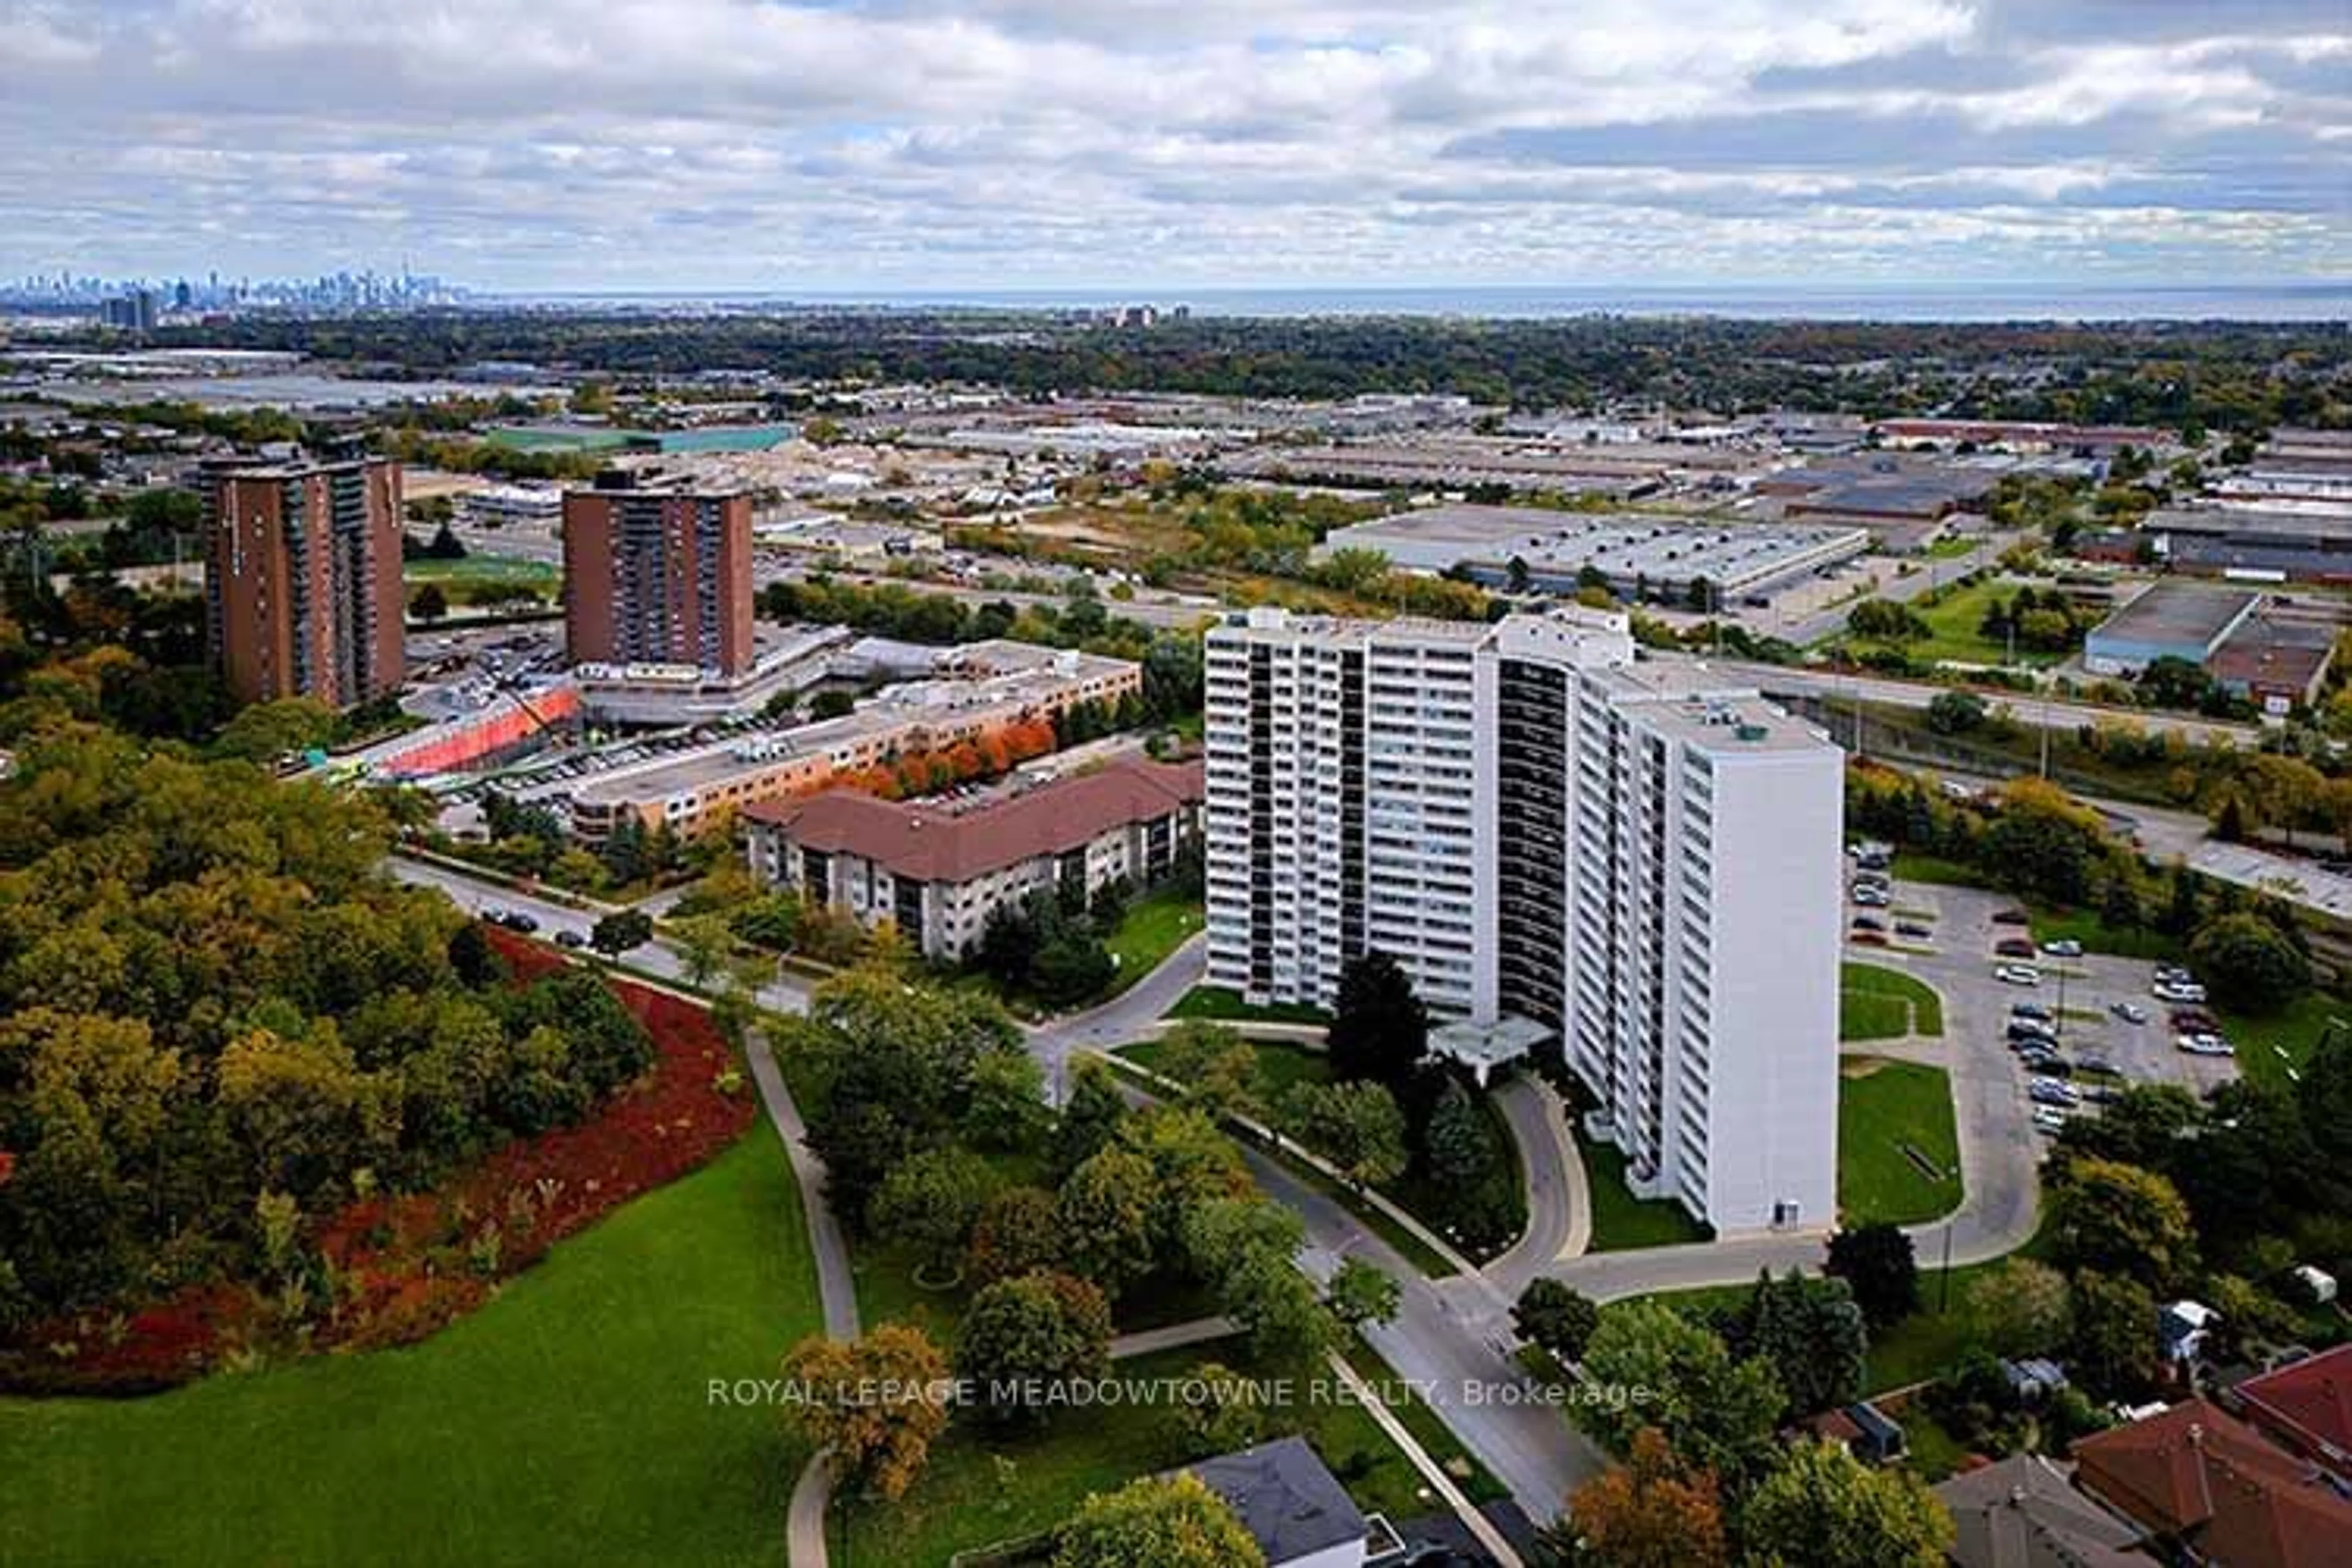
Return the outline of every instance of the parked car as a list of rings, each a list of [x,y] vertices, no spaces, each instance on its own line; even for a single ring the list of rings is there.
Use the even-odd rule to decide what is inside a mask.
[[[2036,1104],[2071,1107],[2079,1103],[2081,1097],[2072,1085],[2053,1077],[2037,1077],[2029,1080],[2028,1094]]]
[[[502,907],[484,905],[479,911],[480,918],[488,923],[503,926],[507,922],[508,913]]]
[[[2011,1005],[2010,1012],[2012,1018],[2026,1019],[2042,1023],[2054,1022],[2054,1015],[2052,1009],[2045,1005],[2031,1002],[2019,1002]]]
[[[1906,921],[1897,922],[1895,927],[1895,933],[1907,938],[1927,939],[1933,937],[1932,929],[1924,923]]]
[[[2201,1004],[2207,1000],[2207,992],[2203,986],[2191,983],[2158,981],[2152,986],[2152,994],[2158,999],[2168,1002]]]
[[[1994,943],[1994,952],[1998,956],[2018,958],[2033,958],[2037,952],[2031,941],[2023,938],[2004,938]]]
[[[530,914],[520,911],[512,911],[506,916],[502,923],[511,930],[523,934],[535,933],[539,928],[539,921]]]
[[[2029,925],[2031,918],[2027,911],[2021,909],[2004,909],[1994,913],[1990,918],[1993,923],[2003,925]]]
[[[2012,1042],[2042,1041],[2054,1044],[2058,1037],[2053,1026],[2037,1020],[2028,1019],[2012,1019],[2008,1027],[2008,1038]]]
[[[2021,1054],[2021,1060],[2031,1073],[2060,1080],[2071,1079],[2075,1069],[2074,1065],[2053,1050],[2045,1048]]]
[[[1856,931],[1883,931],[1886,929],[1885,922],[1878,917],[1868,915],[1856,915],[1851,922]]]
[[[2034,1131],[2047,1135],[2055,1135],[2064,1130],[2069,1119],[2064,1110],[2051,1105],[2037,1105],[2031,1119]]]
[[[2057,957],[2080,957],[2083,952],[2082,943],[2074,939],[2067,938],[2044,942],[2042,945],[2042,952]]]
[[[554,933],[553,940],[557,944],[568,949],[580,949],[585,946],[585,938],[579,931],[570,929],[562,929]]]
[[[2220,1033],[2221,1026],[2219,1018],[2204,1008],[2188,1007],[2174,1010],[2169,1016],[2169,1020],[2176,1032],[2189,1033]]]
[[[2179,1050],[2191,1055],[2223,1057],[2234,1056],[2234,1047],[2223,1037],[2210,1034],[2184,1034],[2176,1037],[2175,1044]]]
[[[1996,967],[1993,973],[1996,979],[2006,984],[2026,986],[2037,986],[2042,982],[2040,971],[2032,965],[2018,963],[2005,963]]]
[[[2089,1103],[2104,1105],[2115,1103],[2122,1100],[2123,1090],[2117,1087],[2103,1084],[2091,1084],[2084,1087],[2081,1092],[2084,1100]]]
[[[2149,1020],[2148,1010],[2134,1002],[2119,1001],[2111,1007],[2112,1015],[2124,1021],[2135,1025],[2144,1025]]]
[[[2118,1070],[2111,1060],[2103,1057],[2094,1056],[2083,1056],[2074,1064],[2078,1072],[2104,1076],[2120,1076]]]
[[[2156,981],[2172,983],[2182,983],[2193,981],[2193,974],[2184,967],[2168,963],[2159,963],[2154,966],[2153,977]]]
[[[1852,889],[1852,899],[1854,903],[1869,907],[1885,907],[1891,903],[1891,897],[1887,890],[1875,887],[1859,884]]]
[[[1888,937],[1883,931],[1862,930],[1852,932],[1849,940],[1856,944],[1882,947],[1890,945]]]

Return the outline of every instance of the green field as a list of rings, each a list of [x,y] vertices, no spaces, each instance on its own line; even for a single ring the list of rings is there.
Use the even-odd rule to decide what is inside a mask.
[[[2299,1069],[2315,1049],[2332,1019],[2340,1019],[2352,1029],[2352,1001],[2323,992],[2312,992],[2270,1015],[2223,1014],[2224,1032],[2236,1047],[2236,1059],[2246,1079],[2276,1089],[2290,1090],[2295,1086],[2288,1072],[2290,1067]]]
[[[1943,1032],[1941,999],[1934,988],[1906,973],[1857,961],[1842,964],[1841,1040],[1894,1039],[1910,1034],[1940,1037]]]
[[[1991,887],[1990,880],[1977,869],[1960,863],[1907,850],[1896,852],[1892,862],[1892,876],[1898,880],[1934,885],[1944,885],[1982,889]]]
[[[933,1448],[926,1473],[898,1504],[837,1506],[833,1521],[834,1561],[847,1567],[900,1568],[945,1563],[957,1552],[1035,1536],[1066,1519],[1087,1496],[1204,1456],[1189,1450],[1165,1402],[1148,1407],[1074,1405],[1056,1411],[1040,1432],[1002,1435],[960,1426]],[[1304,1435],[1363,1510],[1407,1518],[1440,1506],[1423,1499],[1423,1479],[1365,1411],[1333,1389],[1334,1379],[1319,1366],[1305,1375],[1253,1369],[1242,1342],[1231,1341],[1119,1361],[1111,1376],[1123,1386],[1185,1377],[1208,1362],[1264,1376],[1290,1375],[1294,1401],[1268,1412],[1273,1432]],[[1427,1411],[1402,1413],[1416,1436],[1428,1432],[1441,1464],[1460,1451]],[[1394,1375],[1360,1343],[1348,1352],[1360,1373],[1377,1384]],[[1465,1489],[1477,1501],[1500,1497],[1503,1489],[1474,1465]]]
[[[1124,912],[1116,929],[1108,936],[1105,944],[1118,966],[1110,993],[1115,995],[1153,971],[1192,936],[1202,930],[1202,901],[1163,889],[1136,900]]]
[[[1273,1022],[1328,1024],[1330,1015],[1314,1006],[1294,1004],[1279,1004],[1259,1006],[1249,1005],[1238,994],[1228,989],[1202,985],[1190,990],[1169,1011],[1166,1016],[1230,1022]]]
[[[1712,1233],[1673,1201],[1636,1199],[1626,1188],[1623,1154],[1613,1146],[1580,1138],[1578,1146],[1591,1190],[1592,1230],[1590,1251],[1603,1252],[1685,1244],[1707,1240]]]
[[[559,584],[560,570],[551,563],[522,557],[490,554],[472,554],[457,559],[416,559],[404,563],[403,579],[413,587],[429,582],[443,584],[519,584],[551,592]]]
[[[1936,1218],[1958,1205],[1962,1194],[1953,1108],[1948,1077],[1940,1068],[1864,1057],[1848,1058],[1842,1068],[1839,1124],[1839,1196],[1842,1224],[1850,1226],[1881,1221],[1911,1225]],[[1906,1151],[1915,1152],[1944,1174],[1932,1179]]]
[[[511,1282],[480,1311],[409,1350],[322,1357],[247,1375],[221,1374],[169,1394],[128,1401],[0,1401],[0,1451],[7,1455],[8,1507],[0,1510],[0,1563],[355,1564],[474,1563],[782,1564],[784,1506],[801,1459],[773,1407],[711,1404],[709,1381],[772,1377],[782,1352],[820,1322],[800,1203],[778,1144],[763,1125],[707,1168],[626,1206]]]
[[[2001,666],[2011,662],[2006,639],[1986,637],[1979,628],[1993,600],[2011,595],[2018,585],[2011,580],[1995,578],[1956,589],[1945,589],[1932,605],[1917,598],[1910,604],[1930,628],[1927,637],[1894,646],[1916,662],[1949,661],[1983,666]],[[2024,667],[2042,667],[2058,663],[2064,655],[2035,651],[2021,646],[2016,649],[2014,664]],[[1854,639],[1857,647],[1876,646],[1862,639]]]
[[[2178,960],[2184,949],[2177,940],[2161,932],[2140,930],[2121,930],[2109,927],[2095,910],[2053,911],[2037,907],[2032,909],[2032,933],[2037,943],[2070,938],[2080,942],[2086,952],[2151,961]]]
[[[1300,1083],[1328,1083],[1330,1075],[1328,1057],[1321,1051],[1285,1041],[1250,1041],[1256,1057],[1255,1095],[1261,1104],[1275,1106],[1287,1090]],[[1150,1040],[1121,1047],[1117,1054],[1152,1070],[1165,1072],[1168,1060],[1168,1047],[1162,1040]]]

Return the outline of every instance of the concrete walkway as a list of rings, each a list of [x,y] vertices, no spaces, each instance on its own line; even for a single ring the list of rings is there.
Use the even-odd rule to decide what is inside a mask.
[[[825,1198],[824,1166],[807,1144],[807,1131],[763,1034],[755,1030],[748,1037],[746,1053],[772,1124],[782,1142],[800,1193],[814,1257],[826,1334],[836,1340],[856,1340],[861,1331],[854,1274],[845,1240]],[[793,1488],[787,1516],[787,1562],[791,1568],[828,1568],[827,1525],[832,1481],[831,1450],[822,1450],[811,1458]]]
[[[1109,1356],[1115,1361],[1217,1341],[1241,1332],[1240,1326],[1223,1316],[1212,1316],[1116,1337],[1109,1345]]]

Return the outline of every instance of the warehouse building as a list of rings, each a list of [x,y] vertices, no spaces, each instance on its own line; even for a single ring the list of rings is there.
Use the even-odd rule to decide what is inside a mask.
[[[2170,657],[2204,668],[2227,639],[2254,613],[2262,595],[2252,591],[2168,579],[2149,586],[2087,636],[2083,663],[2090,673],[2104,676],[2136,676],[2157,660]]]

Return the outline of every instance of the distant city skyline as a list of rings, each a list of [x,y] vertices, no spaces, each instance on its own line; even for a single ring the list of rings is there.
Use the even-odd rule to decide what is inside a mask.
[[[428,16],[343,0],[226,6],[202,0],[53,5],[0,0],[0,277],[76,270],[179,277],[334,272],[353,258],[415,257],[481,292],[741,291],[777,296],[1102,290],[1172,298],[1218,289],[1870,287],[1892,285],[2258,286],[2351,276],[2352,28],[2341,0],[2251,0],[2225,6],[2026,0],[1615,0],[1568,8],[1437,3],[1003,0],[750,5],[732,0],[495,0]]]

